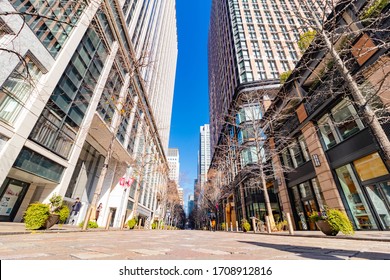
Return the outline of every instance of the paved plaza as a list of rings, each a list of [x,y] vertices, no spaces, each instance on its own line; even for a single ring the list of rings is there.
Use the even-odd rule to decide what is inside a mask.
[[[25,232],[20,227],[19,232],[0,232],[0,259],[5,260],[72,260],[176,260],[291,260],[386,260],[390,260],[390,240],[388,232],[372,232],[358,233],[352,238],[343,236],[333,237],[327,237],[318,232],[302,234],[297,232],[294,237],[287,234],[260,234],[236,232],[218,232],[187,230],[168,231],[160,230],[91,230],[83,232],[75,228],[55,229],[51,231],[45,231]]]

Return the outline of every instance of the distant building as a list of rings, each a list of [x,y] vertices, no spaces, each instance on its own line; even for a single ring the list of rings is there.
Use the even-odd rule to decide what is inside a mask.
[[[175,148],[169,148],[168,151],[168,155],[167,157],[169,169],[169,179],[175,181],[178,186],[179,186],[180,168],[179,149]]]
[[[210,152],[211,154],[210,145],[210,129],[209,124],[205,124],[205,125],[200,127],[199,145],[198,166],[198,182],[200,185],[200,187],[202,190],[204,185],[207,180],[207,173],[210,165],[211,157]]]
[[[191,193],[188,197],[188,211],[187,215],[189,216],[192,212],[194,208],[194,195],[192,194]]]

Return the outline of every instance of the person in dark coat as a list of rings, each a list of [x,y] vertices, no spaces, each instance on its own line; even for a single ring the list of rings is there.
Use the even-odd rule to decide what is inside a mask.
[[[78,214],[80,210],[82,205],[78,197],[77,196],[76,200],[72,206],[72,209],[70,215],[71,224],[74,224],[75,218]]]

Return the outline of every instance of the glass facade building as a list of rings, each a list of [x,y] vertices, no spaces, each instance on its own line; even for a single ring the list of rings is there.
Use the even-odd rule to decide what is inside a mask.
[[[177,45],[175,1],[143,1],[131,0],[119,2],[115,1],[101,1],[100,6],[91,1],[6,1],[2,4],[5,10],[10,12],[9,18],[24,19],[26,24],[20,30],[15,20],[0,20],[4,31],[0,35],[0,43],[6,48],[21,53],[19,57],[10,52],[0,56],[0,62],[6,66],[0,76],[0,186],[0,198],[4,198],[11,189],[19,189],[13,203],[2,205],[0,221],[20,221],[24,211],[32,199],[46,202],[53,193],[61,194],[69,205],[78,196],[83,204],[78,218],[80,223],[98,188],[99,177],[108,153],[111,157],[98,201],[105,205],[97,222],[104,225],[110,213],[116,213],[112,218],[112,226],[121,227],[122,216],[143,215],[145,227],[154,219],[159,219],[165,213],[157,199],[158,194],[162,192],[168,179],[167,167],[166,156],[170,122],[177,54]],[[127,176],[126,167],[131,164],[137,172],[128,175],[134,177],[134,183],[123,191],[123,187],[118,184],[120,177]],[[137,60],[141,53],[149,53],[148,58],[157,63]],[[162,123],[167,124],[162,132],[156,127]],[[154,157],[153,163],[140,160]],[[164,65],[164,75],[159,75]],[[160,91],[152,89],[161,85]],[[23,18],[16,13],[27,14]],[[163,46],[166,51],[161,55]]]

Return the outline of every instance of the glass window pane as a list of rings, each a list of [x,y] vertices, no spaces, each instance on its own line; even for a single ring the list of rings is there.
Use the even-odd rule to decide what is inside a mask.
[[[366,190],[379,217],[379,219],[385,229],[390,229],[390,182],[385,182],[383,183],[366,186]]]
[[[346,102],[342,102],[334,108],[333,107],[332,112],[333,118],[338,129],[343,139],[345,139],[354,134],[364,127],[359,118],[355,109],[351,104]]]
[[[326,147],[326,150],[332,147],[338,143],[338,138],[336,134],[332,128],[330,123],[329,122],[329,117],[326,115],[319,120],[318,124],[321,134],[323,140]]]
[[[378,153],[374,153],[372,154],[367,156],[360,159],[354,161],[354,164],[357,172],[361,180],[364,181],[385,175],[389,174],[389,173],[379,154]]]
[[[354,220],[355,224],[358,229],[377,229],[376,225],[370,210],[364,197],[358,182],[354,174],[350,165],[346,165],[342,167],[337,169],[336,168],[336,172],[344,194],[346,198]]]
[[[317,200],[320,210],[320,211],[324,211],[326,210],[325,207],[324,198],[320,188],[320,186],[317,178],[314,178],[311,180],[315,196]]]

